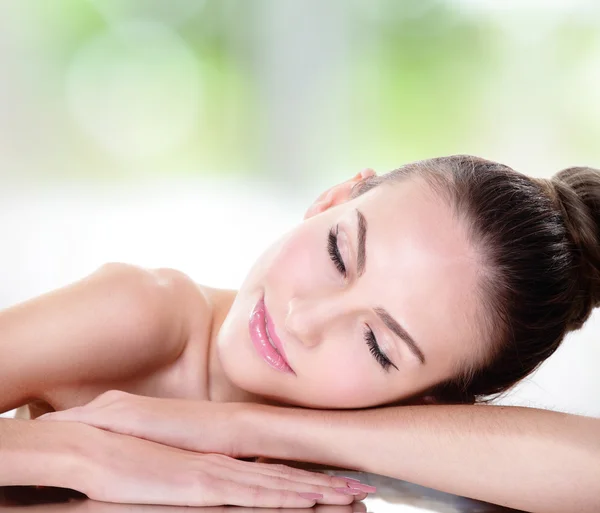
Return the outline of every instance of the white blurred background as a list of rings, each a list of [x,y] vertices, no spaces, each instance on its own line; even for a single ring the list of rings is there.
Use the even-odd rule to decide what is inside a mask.
[[[600,166],[600,4],[594,1],[420,0],[71,0],[0,0],[0,238],[3,248],[0,269],[0,308],[78,279],[108,260],[178,268],[205,285],[238,287],[256,256],[275,238],[301,220],[305,208],[325,188],[370,166],[383,173],[411,160],[464,152],[497,160],[533,176],[547,176],[570,165]],[[571,335],[547,364],[502,401],[600,416],[600,317],[597,313],[581,332]]]

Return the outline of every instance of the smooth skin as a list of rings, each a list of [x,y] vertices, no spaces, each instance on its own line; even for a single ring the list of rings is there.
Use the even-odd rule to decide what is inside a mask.
[[[590,513],[600,511],[600,419],[530,408],[495,406],[426,405],[393,407],[356,411],[324,411],[251,404],[229,404],[143,397],[110,390],[86,406],[43,416],[44,421],[75,421],[191,450],[218,452],[238,457],[260,455],[275,459],[314,462],[389,476],[448,492],[531,512],[548,513],[571,511]]]
[[[21,506],[1,506],[2,513],[182,513],[182,508],[178,506],[146,505],[139,505],[108,503],[90,500],[78,500],[65,503],[29,505],[25,507]],[[253,508],[230,506],[221,506],[217,507],[188,507],[184,513],[273,513],[273,509],[260,507]],[[315,513],[366,513],[366,506],[361,501],[346,506],[338,505],[317,505],[311,510]],[[306,509],[287,508],[285,513],[306,513]]]
[[[0,478],[2,485],[20,485],[35,484],[75,489],[98,501],[132,504],[158,504],[182,506],[210,506],[228,504],[252,507],[311,507],[319,500],[326,503],[348,504],[356,497],[363,499],[366,493],[348,486],[346,480],[276,465],[241,461],[219,454],[204,454],[183,450],[153,442],[100,430],[77,422],[56,423],[49,429],[48,423],[22,420],[0,419],[0,433],[2,437]],[[335,492],[335,488],[348,489],[348,493]]]
[[[197,331],[185,319],[192,307],[196,313],[204,300],[192,282],[182,274],[171,270],[149,271],[122,264],[110,264],[80,282],[6,310],[0,314],[0,391],[0,412],[26,404],[42,402],[52,409],[84,403],[108,389],[116,386],[136,393],[186,397],[194,395],[196,382],[180,384],[175,378],[184,376],[184,349],[195,333],[207,333],[210,325],[206,303],[193,318]],[[101,501],[146,504],[205,506],[227,504],[258,507],[309,507],[318,502],[329,504],[348,504],[367,495],[362,491],[348,488],[346,480],[284,467],[239,461],[220,455],[189,452],[75,423],[51,424],[19,419],[0,419],[0,485],[41,485],[73,488]]]
[[[275,477],[249,463],[220,458],[219,475],[213,475],[214,459],[203,452],[305,460],[382,473],[454,493],[537,511],[552,511],[576,500],[585,512],[597,507],[597,486],[591,481],[584,492],[536,479],[535,461],[559,447],[574,458],[571,465],[550,468],[574,470],[582,483],[597,471],[598,423],[594,418],[556,424],[556,417],[543,416],[546,433],[523,409],[429,406],[334,412],[274,407],[284,403],[317,408],[373,406],[402,398],[421,397],[429,387],[486,354],[474,326],[477,316],[473,270],[477,257],[468,245],[461,228],[419,183],[396,190],[373,190],[354,202],[349,201],[352,186],[365,177],[364,172],[330,190],[309,209],[306,221],[264,252],[238,293],[200,287],[183,274],[170,269],[148,270],[122,264],[107,265],[82,281],[0,313],[0,411],[36,403],[35,415],[45,410],[68,410],[44,418],[55,422],[0,419],[0,456],[13,464],[10,472],[0,469],[0,484],[43,484],[74,487],[92,497],[107,501],[209,504],[233,503],[242,505],[304,507],[316,503],[294,492],[322,493],[321,503],[346,504],[365,495],[348,496],[348,482],[312,473],[297,474],[285,467],[275,467]],[[267,303],[299,382],[272,369],[248,348],[247,315],[261,292],[278,301]],[[398,341],[372,311],[380,304],[401,320],[422,348],[429,362],[424,366],[407,344]],[[369,228],[366,273],[354,268],[353,242],[357,205],[365,215]],[[348,272],[342,277],[326,254],[327,235],[334,225],[348,238],[339,248]],[[363,338],[364,322],[373,328],[383,349],[398,368],[386,372],[372,356]],[[395,216],[375,208],[399,197],[410,213],[421,207],[419,216]],[[303,273],[283,279],[290,264],[314,272],[309,281]],[[172,477],[172,469],[183,465],[190,477],[185,483]],[[222,486],[222,495],[209,496],[216,479]],[[571,451],[582,439],[589,452]],[[401,228],[399,244],[385,243]],[[380,286],[388,280],[405,284],[400,288]],[[138,455],[123,462],[113,456],[129,453]],[[320,315],[316,305],[328,306],[331,315]],[[106,475],[117,464],[117,482]],[[427,305],[437,312],[435,323],[430,320]],[[316,387],[311,372],[323,380]],[[349,366],[353,371],[340,381]],[[546,460],[537,460],[543,470]]]
[[[238,290],[225,318],[210,340],[218,357],[211,360],[210,399],[220,401],[264,402],[264,397],[276,403],[314,408],[350,409],[377,406],[421,395],[439,383],[456,375],[461,368],[475,366],[490,352],[480,331],[478,282],[480,267],[478,254],[469,242],[465,226],[423,180],[413,179],[398,183],[382,185],[356,198],[352,198],[352,188],[362,179],[361,174],[333,187],[308,210],[304,221],[275,241],[256,261]],[[258,357],[249,336],[248,320],[254,307],[262,297],[294,374],[274,371]],[[401,329],[411,337],[400,336]]]

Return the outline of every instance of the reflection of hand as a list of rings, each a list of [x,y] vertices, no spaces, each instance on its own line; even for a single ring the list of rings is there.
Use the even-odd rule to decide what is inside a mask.
[[[184,510],[178,506],[139,505],[123,504],[114,504],[90,500],[81,500],[68,503],[50,504],[42,504],[24,507],[0,507],[1,513],[181,513],[185,510],[185,513],[274,513],[273,508],[243,508],[232,506],[204,507],[200,508],[191,507]],[[305,508],[299,509],[286,509],[284,513],[366,513],[366,506],[361,502],[356,502],[350,505],[317,505],[310,509]]]
[[[109,431],[138,437],[179,448],[209,453],[218,453],[236,457],[249,455],[244,453],[244,448],[234,446],[243,444],[243,432],[239,429],[236,420],[241,405],[225,403],[213,403],[209,401],[199,401],[158,398],[136,395],[117,390],[109,390],[83,406],[43,415],[38,420],[76,421]]]
[[[100,501],[130,504],[148,504],[190,506],[207,506],[230,505],[257,507],[289,507],[304,508],[314,506],[317,501],[324,504],[350,504],[356,499],[364,499],[365,494],[348,486],[357,486],[343,479],[280,466],[241,461],[219,454],[207,454],[187,451],[124,435],[93,429],[86,441],[86,445],[79,450],[77,469],[67,486],[86,494],[89,498]],[[317,477],[327,484],[314,484]]]

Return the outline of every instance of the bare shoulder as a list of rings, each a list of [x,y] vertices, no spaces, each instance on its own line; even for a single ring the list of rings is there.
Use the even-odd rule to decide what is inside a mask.
[[[187,340],[196,336],[208,334],[212,323],[213,311],[213,305],[207,293],[207,288],[197,283],[188,275],[181,271],[170,268],[157,268],[149,271],[154,277],[157,287],[167,287],[182,320],[182,327],[186,332],[183,338]]]
[[[204,287],[195,282],[188,274],[173,268],[145,268],[129,264],[117,263],[111,263],[103,266],[99,271],[107,274],[111,274],[122,283],[130,282],[129,289],[136,289],[129,292],[130,297],[142,308],[145,316],[157,318],[168,316],[172,321],[163,325],[170,325],[169,336],[171,347],[179,353],[183,352],[187,343],[192,339],[202,338],[209,335],[213,313],[212,303]]]
[[[209,329],[211,316],[209,304],[198,285],[185,273],[172,269],[151,269],[123,263],[112,263],[104,265],[81,280],[0,312],[0,411],[6,411],[37,399],[47,400],[58,390],[82,391],[86,386],[121,383],[151,375],[179,359],[194,333]]]
[[[126,263],[106,263],[88,278],[92,279],[97,275],[120,286],[125,288],[130,295],[146,306],[148,302],[159,301],[162,308],[169,304],[175,310],[192,303],[194,307],[201,307],[201,313],[209,307],[209,303],[200,285],[194,282],[190,276],[179,270],[171,268],[148,268]],[[187,308],[182,311],[187,313]]]

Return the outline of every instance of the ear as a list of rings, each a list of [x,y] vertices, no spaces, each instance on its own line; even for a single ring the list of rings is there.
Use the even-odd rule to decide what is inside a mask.
[[[323,212],[332,207],[343,203],[349,199],[353,188],[359,182],[376,174],[373,169],[367,168],[357,174],[352,178],[328,189],[321,194],[309,208],[306,212],[304,218],[305,220]]]

